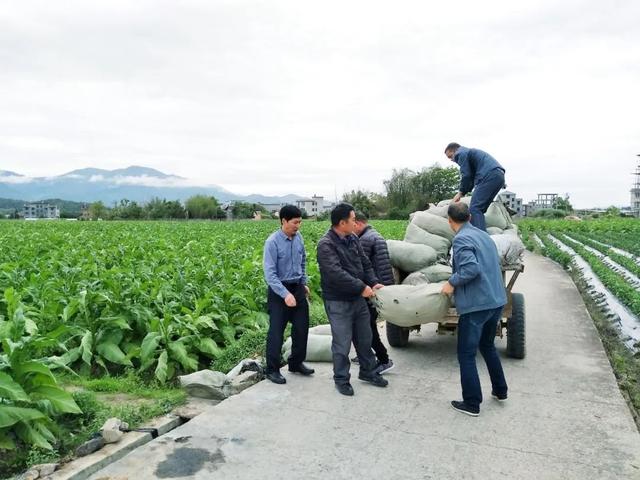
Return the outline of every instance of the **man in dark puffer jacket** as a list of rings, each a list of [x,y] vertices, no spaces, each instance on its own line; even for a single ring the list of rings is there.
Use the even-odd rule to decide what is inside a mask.
[[[386,387],[388,382],[376,372],[377,361],[371,349],[371,331],[369,323],[370,317],[365,299],[375,296],[375,290],[384,287],[375,276],[370,262],[364,253],[357,236],[353,234],[355,227],[355,211],[349,203],[339,203],[331,212],[332,227],[317,243],[317,259],[320,271],[323,300],[332,331],[332,351],[334,371],[334,381],[339,392],[344,395],[353,395],[354,391],[350,383],[350,367],[349,354],[352,340],[360,361],[359,379],[379,387]]]
[[[355,232],[359,239],[364,252],[371,262],[375,274],[381,284],[386,285],[393,285],[395,282],[387,246],[386,241],[373,227],[368,224],[368,218],[363,212],[356,212],[356,225]],[[377,321],[378,313],[372,302],[368,302],[368,306],[371,319],[372,341],[372,347],[376,355],[378,362],[377,373],[382,374],[390,370],[394,367],[393,361],[389,358],[387,350],[380,338],[377,326]]]

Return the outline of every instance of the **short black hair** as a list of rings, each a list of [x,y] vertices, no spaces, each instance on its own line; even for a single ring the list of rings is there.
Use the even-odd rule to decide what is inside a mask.
[[[449,204],[447,212],[449,217],[456,223],[464,223],[470,220],[470,213],[469,206],[465,203],[460,201]]]
[[[338,226],[341,220],[347,220],[350,218],[350,214],[353,210],[354,212],[354,208],[351,204],[343,202],[336,205],[331,211],[331,220],[332,226]]]
[[[293,205],[287,204],[289,205],[285,205],[280,209],[279,214],[280,221],[284,220],[289,221],[294,218],[302,218],[302,211],[297,207]]]
[[[454,142],[450,142],[445,149],[444,153],[445,153],[451,150],[458,150],[456,149],[460,148],[460,144]]]
[[[356,211],[355,217],[356,221],[367,223],[369,219],[368,215],[361,211]]]

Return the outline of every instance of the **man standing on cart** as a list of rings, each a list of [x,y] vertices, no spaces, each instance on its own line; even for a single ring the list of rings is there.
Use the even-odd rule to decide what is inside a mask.
[[[464,147],[456,143],[450,143],[445,149],[445,154],[450,160],[459,165],[461,179],[458,193],[453,197],[453,203],[459,202],[462,197],[473,190],[473,194],[470,205],[471,223],[479,229],[486,231],[485,214],[488,208],[500,190],[505,187],[505,169],[490,154],[478,149]]]
[[[442,293],[448,295],[454,294],[456,309],[459,315],[457,334],[457,352],[460,368],[463,401],[451,401],[452,407],[459,412],[474,416],[479,416],[482,393],[476,363],[476,356],[478,349],[485,360],[492,384],[492,396],[501,402],[507,400],[507,386],[501,363],[494,345],[498,322],[501,318],[503,308],[507,301],[500,263],[496,247],[487,233],[471,225],[469,208],[464,202],[450,203],[448,210],[449,223],[455,234],[452,253],[453,274],[442,288]]]

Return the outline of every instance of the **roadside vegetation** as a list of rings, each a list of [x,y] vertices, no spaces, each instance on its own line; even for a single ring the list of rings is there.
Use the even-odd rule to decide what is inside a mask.
[[[600,281],[636,318],[640,318],[640,289],[630,283],[624,272],[604,260],[606,256],[635,276],[640,270],[640,221],[634,219],[610,218],[584,221],[566,220],[533,220],[527,219],[519,222],[519,228],[526,246],[530,250],[545,255],[569,270],[583,297],[599,333],[621,390],[628,402],[637,425],[640,430],[640,344],[636,344],[630,349],[623,334],[601,303],[593,295],[593,291],[585,280],[580,269],[576,267],[573,257],[551,240],[550,236],[570,248],[586,262]],[[538,237],[543,245],[534,240],[534,235]],[[598,254],[590,250],[586,246],[593,248]]]
[[[268,322],[266,310],[266,287],[262,272],[262,246],[268,235],[279,227],[278,221],[214,222],[130,222],[0,222],[0,353],[0,472],[16,472],[34,463],[65,458],[80,443],[95,433],[107,417],[116,416],[135,426],[184,402],[184,395],[177,387],[176,376],[207,367],[226,372],[244,358],[263,356]],[[326,323],[320,295],[318,266],[315,260],[316,243],[329,227],[328,222],[305,221],[303,225],[311,292],[311,324]],[[388,238],[402,238],[407,221],[374,221],[374,225]]]

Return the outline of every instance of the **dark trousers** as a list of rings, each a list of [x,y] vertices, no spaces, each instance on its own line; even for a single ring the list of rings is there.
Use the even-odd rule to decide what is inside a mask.
[[[389,358],[387,350],[384,344],[382,343],[377,326],[378,313],[376,309],[371,302],[367,302],[370,318],[370,323],[372,334],[372,348],[379,363],[381,364],[385,364],[389,362]],[[355,339],[354,342],[355,345]]]
[[[457,332],[457,352],[460,369],[463,401],[471,407],[478,407],[482,401],[482,393],[476,363],[476,354],[479,349],[486,363],[491,380],[493,392],[499,396],[507,394],[507,386],[501,363],[494,345],[498,321],[501,317],[503,306],[496,309],[481,311],[460,315]]]
[[[480,229],[486,232],[486,224],[484,215],[498,193],[503,188],[505,183],[503,169],[495,168],[486,175],[474,188],[469,208],[471,215],[471,224]]]
[[[331,326],[332,336],[332,353],[335,384],[345,384],[350,382],[350,364],[349,353],[353,342],[359,359],[360,371],[360,376],[371,377],[377,364],[372,349],[372,335],[369,310],[365,299],[361,297],[353,301],[342,301],[324,300],[324,306]]]
[[[303,362],[306,356],[309,325],[309,308],[303,284],[291,285],[284,285],[296,298],[297,307],[288,307],[282,298],[269,287],[268,292],[268,311],[270,318],[266,349],[267,373],[279,371],[281,364],[281,354],[284,332],[288,322],[293,326],[291,332],[292,344],[291,357],[287,360],[290,366],[298,366]]]

